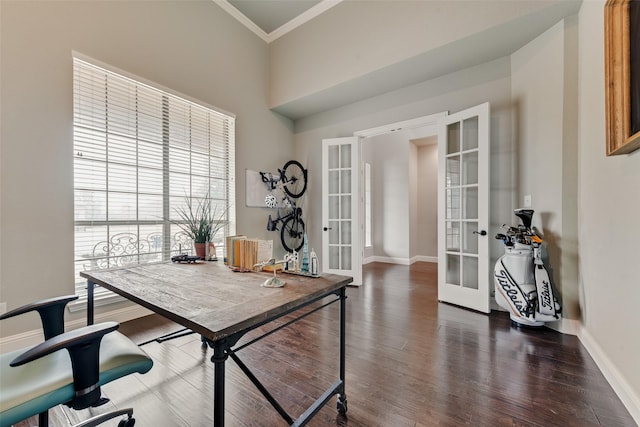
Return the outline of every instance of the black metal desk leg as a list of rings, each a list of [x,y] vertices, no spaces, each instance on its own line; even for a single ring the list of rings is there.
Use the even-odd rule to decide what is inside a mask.
[[[215,343],[210,343],[214,350],[214,354],[211,358],[211,360],[214,364],[214,412],[213,416],[214,420],[214,427],[224,427],[225,409],[225,363],[228,356],[226,353],[226,342],[217,342]]]
[[[87,282],[87,325],[93,325],[94,321],[94,293],[95,285],[96,284],[89,280]]]
[[[346,414],[347,410],[347,402],[345,382],[345,365],[346,343],[346,290],[343,286],[340,291],[340,374],[339,372],[341,384],[338,396],[337,408],[338,412],[342,415]]]

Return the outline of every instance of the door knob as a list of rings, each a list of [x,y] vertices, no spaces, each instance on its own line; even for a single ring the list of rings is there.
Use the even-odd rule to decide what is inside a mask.
[[[473,231],[473,234],[478,234],[482,236],[488,235],[486,234],[488,233],[484,230],[480,230],[482,231]]]
[[[324,226],[323,231],[327,231],[333,229],[330,227],[325,227]]]

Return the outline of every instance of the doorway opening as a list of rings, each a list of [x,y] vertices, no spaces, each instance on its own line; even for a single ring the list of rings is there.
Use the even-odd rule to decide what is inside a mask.
[[[355,132],[354,136],[358,138],[360,165],[360,206],[361,252],[365,263],[377,261],[407,265],[417,261],[437,262],[437,162],[438,122],[448,114],[443,112]],[[365,163],[370,163],[371,201],[371,246],[366,245],[367,207],[365,189],[366,178]],[[421,185],[424,180],[428,181],[428,185]]]
[[[361,205],[363,209],[363,234],[365,238],[363,246],[363,263],[380,262],[409,265],[417,261],[437,262],[437,179],[438,175],[437,138],[430,126],[427,126],[364,138],[361,142],[361,161],[364,170],[362,187],[364,195]],[[365,239],[370,233],[370,245]],[[370,186],[366,187],[368,177]]]

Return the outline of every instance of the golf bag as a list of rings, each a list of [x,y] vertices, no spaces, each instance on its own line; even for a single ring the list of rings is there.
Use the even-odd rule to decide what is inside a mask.
[[[535,326],[542,326],[546,322],[552,322],[560,319],[561,307],[550,279],[548,271],[543,262],[541,254],[542,240],[531,228],[532,217],[534,212],[532,209],[516,209],[513,213],[522,220],[522,225],[515,227],[503,225],[507,232],[495,236],[504,243],[505,253],[496,263],[494,271],[495,298],[498,305],[510,312],[510,318],[516,325]]]

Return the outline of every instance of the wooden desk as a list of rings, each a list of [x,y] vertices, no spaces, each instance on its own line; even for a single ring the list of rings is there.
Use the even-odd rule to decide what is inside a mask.
[[[290,425],[303,426],[334,395],[338,396],[338,411],[344,414],[348,410],[345,389],[345,352],[346,286],[353,280],[349,276],[327,275],[317,278],[288,275],[280,275],[288,283],[282,288],[265,288],[260,286],[272,273],[234,273],[221,263],[183,264],[169,263],[141,265],[127,268],[81,272],[81,276],[88,280],[88,323],[92,325],[94,314],[94,287],[98,284],[201,335],[204,342],[213,348],[214,378],[214,427],[224,427],[225,379],[225,362],[229,356],[234,360],[272,405]],[[283,316],[297,311],[332,295],[336,297],[313,311],[335,302],[340,302],[340,366],[339,379],[302,414],[297,420],[293,420],[237,356],[236,352],[270,333],[261,336],[238,348],[234,348],[240,338],[248,332]],[[307,311],[275,331],[307,315]]]

